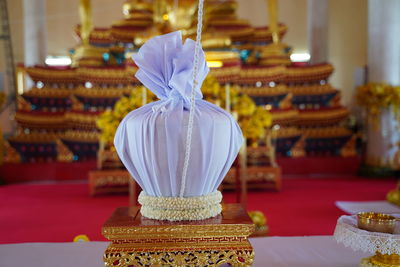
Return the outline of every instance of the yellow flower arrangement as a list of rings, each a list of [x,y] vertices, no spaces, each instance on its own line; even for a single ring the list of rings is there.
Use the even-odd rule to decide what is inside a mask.
[[[368,84],[358,87],[356,97],[358,103],[362,106],[366,108],[367,113],[376,119],[380,114],[383,109],[392,107],[396,115],[398,115],[398,111],[400,107],[400,86],[395,87],[384,83],[368,83]]]
[[[142,106],[143,100],[143,87],[139,87],[131,91],[130,97],[122,97],[114,106],[113,110],[108,110],[102,113],[96,123],[98,127],[101,130],[100,141],[107,145],[111,145],[113,141],[117,127],[125,116],[131,111],[136,109]],[[150,91],[146,90],[148,103],[155,100],[155,95]]]
[[[212,100],[215,100],[219,98],[219,93],[220,95],[221,88],[218,82],[215,78],[214,76],[208,75],[204,81],[201,89],[204,96],[208,101],[213,102]]]
[[[254,144],[258,139],[265,138],[266,130],[272,123],[272,116],[267,110],[261,107],[257,107],[253,100],[249,96],[239,93],[239,88],[236,86],[231,86],[229,94],[230,95],[231,111],[237,114],[239,124],[245,137],[253,141]],[[220,85],[214,76],[208,75],[203,84],[202,89],[205,99],[218,105],[225,108],[226,98],[226,90],[220,86]]]
[[[254,102],[249,96],[239,93],[239,89],[235,85],[229,88],[231,108],[233,113],[237,114],[238,122],[242,129],[244,136],[254,142],[264,137],[266,133],[266,129],[271,125],[272,121],[271,114],[265,109],[261,107],[257,107]],[[131,91],[131,95],[128,97],[122,97],[115,105],[113,110],[108,110],[101,114],[96,124],[101,131],[101,142],[111,146],[117,128],[122,119],[131,111],[142,106],[142,97],[143,87]],[[213,76],[208,75],[202,86],[202,90],[205,100],[209,101],[222,107],[225,107],[226,99],[226,91]],[[155,100],[155,96],[147,89],[147,102],[151,102]]]

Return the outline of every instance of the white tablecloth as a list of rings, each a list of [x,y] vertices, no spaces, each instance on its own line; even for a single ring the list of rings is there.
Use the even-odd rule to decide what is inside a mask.
[[[369,255],[364,253],[354,252],[340,244],[336,243],[332,236],[311,236],[307,237],[276,237],[254,238],[251,241],[256,253],[255,261],[253,266],[266,267],[357,267],[360,259]],[[102,255],[108,244],[105,242],[85,242],[81,243],[29,243],[0,245],[0,267],[59,267],[97,267],[104,266],[102,259]]]
[[[343,211],[349,214],[356,214],[360,212],[371,212],[392,213],[400,213],[400,207],[397,206],[386,201],[361,201],[357,202],[351,201],[336,201],[336,206]]]

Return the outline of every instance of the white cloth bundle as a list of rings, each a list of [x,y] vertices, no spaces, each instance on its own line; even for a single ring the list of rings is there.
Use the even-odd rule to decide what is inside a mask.
[[[123,163],[133,177],[145,192],[146,196],[161,197],[178,197],[181,188],[182,172],[185,154],[185,143],[187,133],[191,90],[193,85],[193,69],[195,42],[189,38],[182,45],[182,36],[180,31],[154,37],[145,43],[134,57],[135,62],[139,68],[135,76],[149,89],[156,94],[160,100],[146,105],[129,113],[123,120],[117,130],[114,142],[118,154]],[[184,198],[204,196],[215,192],[235,159],[243,141],[241,130],[233,117],[222,109],[206,101],[202,100],[201,85],[208,72],[203,50],[199,62],[198,84],[196,88],[196,105],[193,128],[190,159],[184,191]]]

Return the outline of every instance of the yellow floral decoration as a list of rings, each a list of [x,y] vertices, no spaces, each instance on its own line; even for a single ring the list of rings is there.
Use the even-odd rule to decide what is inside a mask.
[[[117,127],[125,116],[131,111],[136,109],[142,106],[144,97],[143,94],[144,87],[142,86],[133,90],[129,96],[122,97],[114,106],[113,110],[108,110],[102,113],[96,123],[98,127],[101,131],[100,139],[104,144],[112,146],[113,141]],[[146,89],[146,96],[147,102],[151,102],[155,100],[155,95],[151,91]]]
[[[258,227],[266,226],[267,220],[263,212],[259,211],[250,211],[248,213],[254,224]]]
[[[265,137],[267,128],[271,126],[272,122],[272,116],[264,107],[257,107],[253,100],[247,95],[239,93],[239,86],[230,86],[229,91],[232,114],[237,114],[238,122],[245,137],[255,142],[260,139]],[[226,91],[212,75],[208,75],[203,84],[202,91],[206,100],[211,102],[224,108],[226,104]]]
[[[358,102],[361,106],[365,107],[368,114],[372,116],[376,120],[381,113],[382,109],[389,108],[393,108],[395,115],[399,115],[398,111],[400,107],[400,86],[395,87],[384,83],[368,83],[368,84],[358,87],[356,97]]]
[[[239,88],[236,86],[231,86],[229,90],[231,109],[232,113],[237,115],[238,122],[242,130],[245,137],[253,141],[263,138],[266,134],[266,130],[272,123],[272,118],[270,113],[265,109],[261,107],[257,107],[253,100],[249,96],[239,93]],[[96,124],[101,131],[101,142],[111,146],[113,141],[116,130],[121,121],[129,112],[142,106],[143,102],[143,87],[132,90],[130,97],[123,97],[117,102],[112,110],[108,110],[101,114]],[[204,99],[222,107],[226,106],[226,91],[212,75],[208,75],[203,83],[202,88]],[[151,91],[147,90],[147,103],[156,100],[155,95]]]

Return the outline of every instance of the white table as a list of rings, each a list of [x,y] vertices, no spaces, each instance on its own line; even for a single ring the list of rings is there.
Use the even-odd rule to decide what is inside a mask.
[[[276,237],[254,238],[250,240],[255,249],[256,255],[253,266],[266,267],[354,267],[358,266],[360,258],[370,256],[364,253],[354,252],[340,244],[336,243],[332,236],[310,236],[306,237]],[[102,255],[108,244],[107,242],[85,242],[81,243],[28,243],[0,245],[0,267],[24,267],[28,266],[33,267],[97,267],[104,266],[102,259]]]

